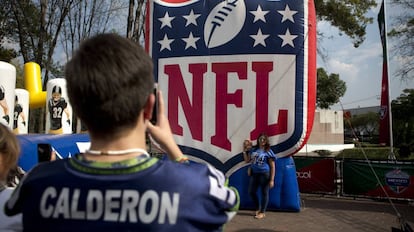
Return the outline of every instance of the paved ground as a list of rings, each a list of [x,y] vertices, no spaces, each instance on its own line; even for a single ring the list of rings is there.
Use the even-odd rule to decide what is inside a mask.
[[[253,211],[241,210],[233,220],[226,225],[224,232],[300,232],[306,231],[337,232],[379,232],[386,231],[391,232],[393,227],[400,228],[397,215],[400,214],[414,230],[414,206],[413,202],[393,202],[394,206],[389,202],[364,199],[338,198],[333,196],[305,195],[301,195],[301,200],[303,205],[300,212],[266,212],[266,218],[259,220],[253,218]]]

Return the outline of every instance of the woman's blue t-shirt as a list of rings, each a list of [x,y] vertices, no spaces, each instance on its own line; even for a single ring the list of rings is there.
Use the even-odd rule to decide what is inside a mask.
[[[273,151],[270,149],[266,151],[260,148],[253,148],[250,153],[252,173],[266,173],[270,172],[269,159],[277,160],[276,159],[276,157]]]

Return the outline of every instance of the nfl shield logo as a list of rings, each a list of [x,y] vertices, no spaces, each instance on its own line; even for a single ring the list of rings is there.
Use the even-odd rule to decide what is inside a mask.
[[[225,172],[243,165],[242,150],[242,141],[247,138],[255,141],[260,133],[264,132],[268,135],[274,152],[280,157],[291,156],[305,144],[312,127],[315,104],[316,84],[316,22],[313,1],[285,0],[259,0],[255,1],[243,0],[155,0],[148,1],[146,47],[154,62],[154,75],[166,103],[166,111],[176,140],[183,152],[192,159],[205,161]]]

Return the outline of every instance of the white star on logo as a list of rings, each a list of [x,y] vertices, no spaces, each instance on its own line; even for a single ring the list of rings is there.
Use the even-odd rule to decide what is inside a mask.
[[[284,11],[279,11],[277,12],[281,14],[282,15],[283,15],[281,23],[282,22],[283,22],[287,20],[289,20],[294,23],[294,20],[293,15],[294,15],[299,11],[291,11],[288,5],[287,4]]]
[[[264,21],[262,22],[266,22],[265,17],[265,15],[270,11],[262,11],[261,7],[259,4],[256,11],[250,11],[250,14],[251,12],[254,16],[254,20],[253,23],[259,20]]]
[[[278,35],[278,37],[280,37],[283,41],[281,47],[283,47],[288,44],[289,45],[293,48],[294,48],[294,45],[293,40],[297,37],[299,36],[295,35],[291,35],[289,29],[287,29],[285,33],[285,35]]]
[[[266,35],[262,34],[260,27],[256,35],[250,35],[250,37],[251,37],[255,40],[254,43],[253,47],[257,46],[259,44],[264,45],[262,46],[266,47],[265,39],[270,36],[268,35]]]
[[[175,40],[173,39],[168,39],[167,35],[165,34],[164,38],[163,39],[163,40],[156,41],[161,45],[160,51],[165,50],[163,49],[167,49],[171,51],[171,49],[170,44]]]
[[[161,21],[162,24],[161,25],[160,29],[161,29],[165,26],[167,26],[171,28],[172,28],[171,23],[171,21],[176,17],[170,17],[168,13],[169,12],[166,12],[163,18],[160,18],[157,20]]]
[[[197,25],[196,19],[202,14],[194,14],[193,10],[192,9],[189,15],[185,15],[183,16],[186,20],[186,25],[185,25],[186,27],[191,24],[194,24],[196,27]]]
[[[196,42],[201,38],[199,37],[193,37],[193,35],[191,31],[188,38],[183,38],[182,40],[186,42],[186,45],[185,50],[187,50],[187,48],[192,47],[196,49],[197,49],[196,44]]]

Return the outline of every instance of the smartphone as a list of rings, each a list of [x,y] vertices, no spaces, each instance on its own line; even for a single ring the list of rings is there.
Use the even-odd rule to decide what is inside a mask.
[[[37,146],[38,158],[38,162],[44,162],[51,161],[52,148],[51,144],[43,143],[39,143]]]
[[[158,85],[156,82],[154,85],[154,88],[153,92],[155,96],[155,101],[152,113],[152,116],[150,121],[154,124],[158,123],[157,122],[158,105]]]

